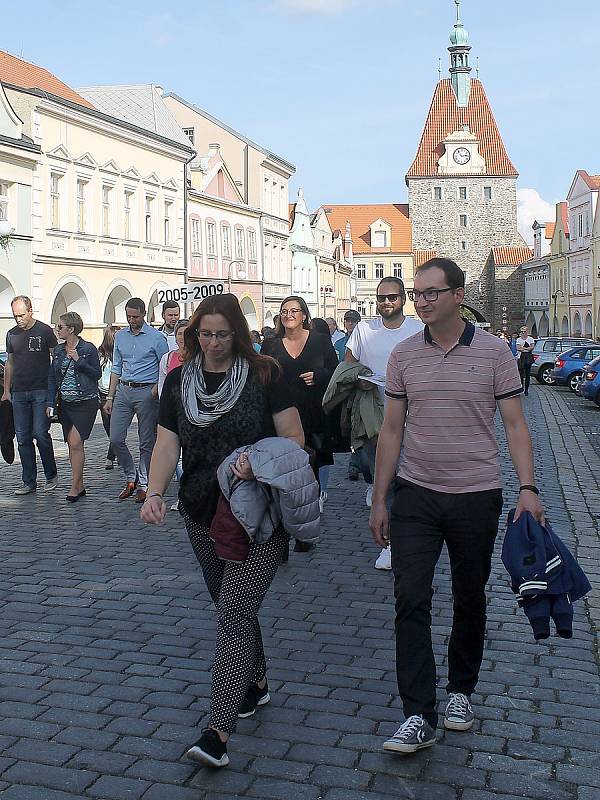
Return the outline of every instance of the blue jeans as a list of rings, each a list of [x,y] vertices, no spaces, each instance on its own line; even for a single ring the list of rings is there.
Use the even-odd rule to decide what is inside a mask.
[[[16,436],[22,469],[22,479],[24,484],[31,487],[37,487],[37,467],[34,443],[35,438],[46,478],[50,480],[56,476],[57,470],[54,454],[52,440],[49,434],[50,422],[46,414],[47,401],[46,390],[12,392],[12,401]]]

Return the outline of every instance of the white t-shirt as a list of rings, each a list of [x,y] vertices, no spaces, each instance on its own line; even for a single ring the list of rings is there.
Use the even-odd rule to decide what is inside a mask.
[[[526,343],[529,345],[529,353],[532,350],[536,340],[529,336],[525,338],[525,339],[521,337],[517,338],[516,343],[518,353],[517,358],[519,360],[521,353],[518,348]]]
[[[372,370],[380,389],[380,393],[383,400],[388,361],[393,348],[401,341],[410,337],[423,330],[424,326],[420,320],[407,317],[399,328],[388,328],[384,326],[382,317],[370,320],[365,320],[358,323],[347,342],[346,347],[358,361]]]
[[[344,338],[345,334],[344,332],[338,329],[331,335],[332,345],[333,345],[338,341],[343,338]]]

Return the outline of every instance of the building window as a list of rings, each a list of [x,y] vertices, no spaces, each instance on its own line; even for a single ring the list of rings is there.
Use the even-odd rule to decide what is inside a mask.
[[[183,132],[189,139],[192,144],[195,144],[195,136],[194,129],[193,127],[189,127],[187,128],[183,128]]]
[[[465,186],[461,186],[459,187],[458,188],[458,196],[460,200],[467,200],[467,187]]]
[[[191,239],[192,253],[201,253],[201,235],[200,220],[196,218],[191,219]]]
[[[580,213],[578,216],[578,236],[580,239],[583,235],[583,214]]]
[[[222,225],[221,229],[222,247],[223,258],[231,258],[231,229],[229,225]]]
[[[52,229],[60,229],[60,184],[61,176],[53,172],[51,175],[50,188],[51,204],[50,225]]]
[[[244,259],[244,232],[242,228],[235,228],[235,251],[236,259]]]
[[[387,248],[387,232],[384,230],[381,231],[374,231],[373,236],[373,248]]]
[[[492,199],[492,187],[490,186],[484,186],[483,191],[484,196],[484,200],[489,201],[493,200]]]
[[[102,189],[102,235],[106,237],[110,237],[110,217],[111,208],[110,201],[111,187],[103,184]]]
[[[442,187],[440,186],[435,186],[433,189],[433,194],[434,200],[439,201],[443,200],[442,199]]]
[[[77,183],[77,227],[76,229],[78,233],[85,233],[86,225],[86,193],[87,181],[78,178]]]
[[[252,229],[248,229],[248,257],[251,262],[256,262],[256,232]]]
[[[147,195],[145,199],[145,243],[152,243],[152,212],[153,198]]]
[[[124,240],[132,240],[131,216],[133,191],[125,190],[124,195]]]
[[[366,264],[362,263],[363,264],[357,264],[357,278],[360,279],[366,279]]]
[[[465,285],[468,285],[469,283],[469,275],[468,271],[464,270],[463,270]]]
[[[393,276],[398,278],[402,278],[402,264],[400,263],[394,263],[393,266]]]
[[[8,220],[8,192],[9,188],[8,183],[4,182],[0,182],[0,220],[4,221]]]
[[[382,279],[384,275],[384,265],[381,263],[375,263],[375,276],[373,276],[377,279]]]
[[[269,185],[269,178],[264,176],[263,183],[263,209],[268,211],[270,207],[269,198],[270,200]]]
[[[217,256],[216,233],[216,226],[214,222],[207,222],[207,254],[210,256]]]
[[[467,215],[466,214],[463,214],[459,215],[459,223],[460,227],[466,228],[468,225]]]
[[[468,242],[465,240],[461,240],[460,244],[460,248],[463,252],[464,251],[468,250]]]
[[[171,241],[171,215],[172,201],[168,200],[165,200],[164,205],[164,245],[166,246],[170,245]]]

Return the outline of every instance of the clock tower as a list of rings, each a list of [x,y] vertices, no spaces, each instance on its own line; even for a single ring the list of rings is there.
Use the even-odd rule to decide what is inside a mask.
[[[517,229],[516,181],[518,174],[508,156],[481,81],[471,76],[469,36],[460,19],[460,0],[456,0],[456,20],[450,36],[450,77],[438,81],[416,156],[406,175],[414,250],[435,251],[437,255],[453,258],[465,272],[467,289],[465,303],[480,321],[492,322],[494,318],[494,277],[484,273],[492,248],[523,248],[525,244]]]

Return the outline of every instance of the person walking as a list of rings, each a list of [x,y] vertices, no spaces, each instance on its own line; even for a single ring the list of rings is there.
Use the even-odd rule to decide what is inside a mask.
[[[159,329],[165,338],[169,347],[169,351],[173,351],[177,349],[176,337],[175,330],[181,314],[179,304],[175,301],[166,300],[162,306],[162,312],[163,324]]]
[[[63,430],[64,440],[68,445],[72,474],[71,486],[66,498],[67,502],[74,503],[86,494],[83,476],[85,461],[84,442],[90,437],[99,407],[99,396],[98,383],[102,374],[98,351],[94,345],[79,336],[84,328],[82,319],[77,312],[68,312],[60,316],[56,327],[59,338],[64,340],[54,348],[52,363],[49,370],[46,414],[50,419],[56,411]],[[54,407],[59,400],[58,408]]]
[[[160,398],[165,380],[168,374],[174,369],[182,365],[185,359],[185,332],[189,324],[189,319],[179,320],[175,328],[175,334],[177,346],[177,350],[172,350],[162,356],[159,366],[158,389],[158,397]]]
[[[369,380],[373,380],[380,393],[381,399],[385,401],[384,390],[385,378],[389,356],[396,344],[422,330],[424,325],[418,320],[405,317],[404,310],[406,299],[405,285],[400,277],[391,276],[382,278],[376,289],[376,306],[378,314],[376,318],[359,322],[353,331],[346,345],[345,361],[359,362],[370,369],[374,375]],[[372,499],[377,439],[358,450],[362,472],[368,486],[365,499],[367,507],[371,507]],[[391,570],[391,556],[389,547],[385,546],[375,561],[375,569]]]
[[[448,699],[444,714],[444,728],[460,731],[471,729],[475,718],[470,698],[476,687],[483,653],[486,619],[486,588],[502,505],[502,486],[494,421],[498,407],[520,487],[515,519],[527,510],[541,522],[544,512],[535,483],[531,440],[521,405],[522,388],[515,360],[506,344],[461,317],[465,274],[451,259],[433,258],[415,270],[414,291],[408,292],[426,329],[397,345],[390,356],[385,390],[388,397],[377,455],[370,526],[374,539],[383,547],[390,541],[394,576],[397,684],[406,720],[383,745],[385,750],[406,755],[436,742],[436,669],[431,636],[432,579],[443,545],[448,547],[452,580],[453,618],[448,648]],[[387,489],[397,474],[396,489],[390,518],[386,502]]]
[[[529,335],[528,328],[524,325],[520,330],[520,336],[516,339],[517,360],[519,371],[525,396],[527,396],[529,390],[531,369],[534,361],[533,354],[533,350],[535,343],[535,339]]]
[[[46,414],[46,401],[50,355],[57,343],[56,337],[51,327],[33,318],[31,298],[20,294],[11,301],[11,310],[17,326],[8,331],[6,339],[7,361],[5,366],[3,400],[12,401],[15,429],[22,471],[22,484],[14,490],[14,495],[26,495],[37,491],[37,468],[34,439],[37,445],[46,479],[44,491],[53,491],[58,485],[57,469],[52,442],[49,432],[50,421]]]
[[[162,333],[152,328],[145,320],[146,307],[144,301],[139,298],[129,298],[125,309],[128,326],[115,334],[112,371],[108,393],[104,408],[107,414],[111,415],[110,440],[119,463],[125,474],[126,484],[118,497],[122,500],[135,495],[135,503],[143,503],[146,497],[148,469],[155,441],[158,410],[158,393],[157,386],[160,360],[168,351],[168,344]],[[135,415],[137,419],[140,455],[138,472],[126,442],[127,432]]]
[[[280,365],[301,419],[307,446],[314,450],[313,468],[318,479],[321,468],[334,464],[333,454],[327,447],[327,425],[322,407],[322,399],[330,379],[338,363],[334,349],[327,335],[311,329],[311,318],[306,302],[300,296],[289,296],[282,303],[275,337],[264,340],[261,352],[274,358]],[[294,548],[295,552],[304,552],[311,549],[312,545],[296,540]],[[321,489],[320,503],[321,508],[328,497]]]
[[[332,345],[335,345],[335,343],[344,337],[344,333],[339,330],[337,323],[335,319],[331,317],[325,319],[329,329],[331,340]]]
[[[109,439],[109,445],[106,457],[105,470],[111,470],[114,468],[114,462],[116,458],[112,444],[110,444],[110,422],[111,416],[105,410],[106,399],[108,397],[112,367],[115,335],[119,329],[118,326],[108,324],[104,329],[102,341],[98,349],[102,373],[98,384],[100,400],[100,410],[102,422],[106,433]]]
[[[167,512],[163,497],[182,450],[183,470],[179,492],[180,508],[195,555],[200,563],[204,578],[217,611],[216,649],[213,667],[209,722],[197,743],[186,752],[188,757],[217,768],[228,764],[227,741],[239,717],[248,717],[270,700],[258,611],[288,547],[288,536],[279,525],[265,541],[251,541],[245,560],[228,562],[219,558],[210,532],[219,504],[218,466],[236,449],[248,447],[267,437],[287,437],[303,447],[304,439],[299,416],[276,362],[254,351],[246,322],[237,299],[229,293],[204,299],[191,317],[185,338],[185,363],[168,374],[161,394],[158,436],[151,463],[148,495],[140,514],[145,523],[161,524]],[[238,481],[252,481],[253,473],[247,456],[243,450],[232,468]]]
[[[350,336],[358,323],[361,321],[361,316],[358,311],[352,310],[345,311],[344,318],[343,318],[345,333],[343,337],[337,340],[334,344],[334,348],[340,362],[345,360],[346,346]],[[360,456],[357,451],[353,451],[350,456],[348,468],[348,479],[351,481],[358,481],[360,472]]]

